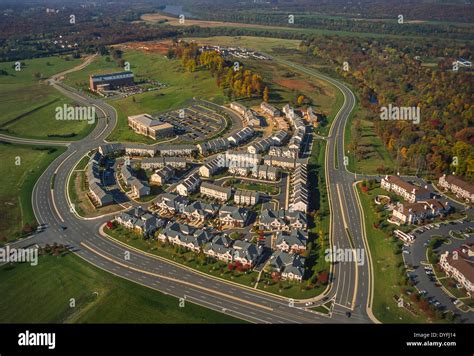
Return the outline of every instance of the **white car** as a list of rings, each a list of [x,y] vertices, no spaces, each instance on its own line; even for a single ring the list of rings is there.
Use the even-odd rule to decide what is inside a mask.
[[[452,304],[457,305],[461,303],[460,300],[456,299],[456,300],[452,302],[454,303]]]
[[[314,304],[313,302],[309,302],[305,303],[305,306],[310,306]]]

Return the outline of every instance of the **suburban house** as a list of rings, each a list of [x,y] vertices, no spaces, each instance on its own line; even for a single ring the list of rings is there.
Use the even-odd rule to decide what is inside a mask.
[[[439,186],[445,189],[450,191],[458,197],[463,199],[468,202],[474,203],[474,186],[456,176],[452,175],[448,175],[444,174],[444,175],[440,177],[438,182]]]
[[[300,211],[306,213],[308,209],[309,203],[309,196],[307,186],[307,168],[306,164],[302,164],[297,167],[294,171],[291,177],[291,185],[292,189],[290,195],[289,210],[294,211]]]
[[[98,151],[90,158],[88,165],[86,169],[86,178],[89,190],[89,194],[88,195],[91,199],[95,206],[99,207],[109,205],[114,202],[112,194],[108,192],[105,188],[102,183],[100,169],[100,162],[103,157]]]
[[[407,182],[397,176],[390,176],[386,175],[381,181],[381,188],[382,188],[388,191],[391,191],[400,196],[410,203],[414,203],[418,201],[423,200],[430,199],[431,195],[429,191],[425,188],[420,187]]]
[[[234,253],[233,260],[242,263],[243,266],[248,267],[253,267],[257,262],[261,252],[261,249],[258,248],[256,244],[254,244],[240,240],[236,240],[233,245]]]
[[[160,219],[148,212],[139,207],[127,211],[119,214],[114,219],[117,223],[126,228],[130,229],[147,237],[151,237],[156,231],[164,225],[164,221]]]
[[[190,175],[179,184],[176,187],[176,189],[177,193],[183,196],[187,196],[191,194],[197,190],[201,182],[201,180],[198,173],[194,173]]]
[[[296,129],[290,140],[288,144],[288,148],[292,150],[300,151],[301,149],[301,145],[304,139],[305,133],[305,128],[298,128],[300,129]]]
[[[244,127],[226,139],[230,142],[229,143],[235,146],[239,145],[244,142],[251,138],[254,134],[255,132],[252,128],[248,127]]]
[[[266,114],[273,118],[273,117],[280,116],[281,114],[280,110],[279,110],[273,106],[265,102],[262,102],[260,106],[261,110]]]
[[[172,244],[184,247],[195,252],[200,252],[202,247],[206,244],[211,240],[213,236],[208,232],[204,230],[194,228],[188,225],[182,224],[175,222],[169,222],[162,232],[158,235],[158,239],[162,241],[167,241]]]
[[[416,224],[421,222],[427,219],[432,219],[436,217],[444,214],[448,212],[450,208],[447,202],[444,206],[440,201],[434,199],[427,199],[429,200],[412,203],[398,203],[396,207],[393,209],[391,217],[389,221],[398,225],[403,224]]]
[[[217,138],[203,143],[197,144],[197,148],[200,154],[204,156],[206,156],[210,154],[215,153],[221,152],[227,150],[229,146],[229,142],[227,139],[221,138]]]
[[[171,156],[189,156],[193,155],[193,153],[197,151],[197,147],[193,145],[185,144],[177,144],[175,145],[161,145],[157,147],[157,151],[162,157]]]
[[[467,290],[468,296],[472,298],[474,290],[474,244],[464,244],[460,249],[452,251],[447,251],[441,254],[439,263],[440,267],[444,270],[447,275],[453,278]]]
[[[216,157],[206,163],[199,168],[199,172],[200,176],[208,178],[224,168],[224,163],[221,157]]]
[[[168,166],[172,167],[176,169],[185,169],[187,165],[187,160],[183,157],[148,157],[143,159],[140,161],[135,161],[132,163],[139,163],[142,169],[149,170],[161,168]]]
[[[259,164],[261,160],[261,156],[258,154],[253,154],[242,152],[229,150],[220,158],[225,161],[224,164],[227,168],[234,167],[240,167],[253,168]]]
[[[237,176],[247,177],[250,173],[251,172],[251,168],[247,167],[243,167],[231,166],[230,168],[229,166],[228,172]]]
[[[156,150],[153,146],[149,146],[142,144],[138,144],[126,143],[128,144],[124,144],[125,154],[131,156],[153,157],[156,155]]]
[[[188,199],[180,195],[173,193],[162,193],[158,198],[155,204],[160,209],[167,213],[175,214],[179,213],[183,213],[185,208],[189,203]]]
[[[159,120],[155,119],[149,114],[141,114],[141,115],[128,116],[128,125],[137,133],[151,138],[156,140],[163,137],[172,136],[174,133],[174,126],[169,123],[163,122]]]
[[[124,183],[131,189],[129,193],[132,197],[139,198],[145,196],[150,195],[151,190],[147,183],[145,183],[136,178],[130,166],[126,164],[122,164],[120,172],[121,172],[121,176]]]
[[[285,279],[301,281],[304,275],[304,267],[305,259],[297,254],[290,254],[286,252],[282,251],[274,252],[270,258],[270,267],[275,270],[281,273],[282,279]]]
[[[203,195],[213,198],[217,199],[224,202],[230,199],[232,192],[231,188],[229,187],[224,187],[214,184],[207,182],[202,182],[201,186],[200,187],[200,193]]]
[[[276,231],[280,230],[285,231],[289,231],[292,229],[300,229],[307,230],[307,218],[306,214],[300,211],[295,211],[287,210],[283,209],[277,210],[266,209],[260,214],[259,223],[260,228],[271,231]]]
[[[253,110],[249,109],[247,110],[246,110],[243,116],[244,118],[244,124],[245,124],[251,127],[260,127],[262,124],[260,119]]]
[[[249,217],[249,211],[244,208],[224,205],[220,208],[218,218],[220,225],[225,225],[235,227],[243,227],[247,224]]]
[[[300,254],[306,250],[307,233],[302,230],[297,230],[295,229],[290,232],[278,231],[272,240],[272,248],[282,251],[290,253],[295,253]]]
[[[215,236],[210,243],[206,244],[203,249],[204,254],[206,255],[225,262],[232,262],[234,255],[234,249],[229,245],[223,244],[223,239],[219,236]]]
[[[280,130],[272,134],[271,138],[275,146],[282,146],[288,137],[288,135],[287,131],[283,130]]]
[[[125,148],[124,144],[120,143],[110,143],[108,144],[104,144],[99,146],[98,150],[101,155],[114,155],[121,154],[125,153]]]
[[[230,107],[232,109],[241,115],[244,115],[247,110],[248,110],[247,107],[237,102],[231,102]]]
[[[279,177],[280,176],[280,172],[278,168],[267,165],[258,165],[252,172],[252,176],[259,179],[266,180],[276,181]]]
[[[298,158],[299,154],[299,150],[291,149],[287,147],[285,147],[271,146],[269,149],[269,153],[268,151],[269,156],[283,157],[295,159]]]
[[[198,201],[195,201],[184,208],[183,214],[190,220],[204,220],[211,217],[215,216],[219,210],[219,206],[214,204],[209,204]]]
[[[166,183],[169,179],[174,176],[175,171],[172,167],[168,166],[167,166],[155,171],[155,173],[151,175],[150,180],[150,182],[155,184],[162,185]]]
[[[269,137],[258,140],[247,147],[247,151],[252,154],[262,153],[263,152],[267,151],[272,144],[274,144],[274,141]]]
[[[312,107],[308,107],[306,111],[306,115],[308,122],[312,124],[315,128],[316,127],[319,125],[319,117]]]
[[[279,167],[286,169],[292,170],[302,164],[306,164],[307,163],[307,159],[292,158],[280,156],[274,156],[266,155],[264,158],[264,164],[272,166]]]
[[[254,191],[239,189],[237,189],[234,195],[234,202],[239,205],[255,205],[258,203],[259,199],[259,193],[258,191]]]

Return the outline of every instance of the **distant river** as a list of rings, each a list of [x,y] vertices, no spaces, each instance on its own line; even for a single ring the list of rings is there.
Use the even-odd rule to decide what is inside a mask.
[[[189,12],[183,10],[182,6],[174,5],[166,5],[166,6],[162,11],[162,12],[173,15],[178,16],[182,14],[183,15],[186,17],[191,17],[196,18],[198,17]]]

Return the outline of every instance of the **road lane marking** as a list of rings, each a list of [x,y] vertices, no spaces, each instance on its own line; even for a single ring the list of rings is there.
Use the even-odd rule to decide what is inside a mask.
[[[169,277],[152,272],[147,271],[136,268],[123,263],[118,261],[103,254],[93,248],[87,244],[83,242],[79,243],[87,249],[96,254],[106,259],[111,262],[128,269],[134,271],[142,273],[177,283],[192,287],[193,288],[200,289],[219,295],[223,297],[228,298],[254,306],[269,311],[273,311],[273,308],[268,307],[263,305],[246,300],[224,293],[217,291],[204,287],[196,285],[192,283],[174,278]]]

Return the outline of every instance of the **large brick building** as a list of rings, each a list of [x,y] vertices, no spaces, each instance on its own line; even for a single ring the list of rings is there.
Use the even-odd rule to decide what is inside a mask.
[[[133,73],[129,71],[124,71],[126,72],[121,72],[113,73],[98,75],[90,75],[90,90],[95,92],[101,89],[105,89],[106,90],[135,85],[134,81],[134,77]]]
[[[174,126],[169,123],[163,122],[154,118],[148,114],[141,114],[141,115],[128,116],[128,125],[137,133],[151,138],[156,140],[156,139],[173,135],[174,131]]]

